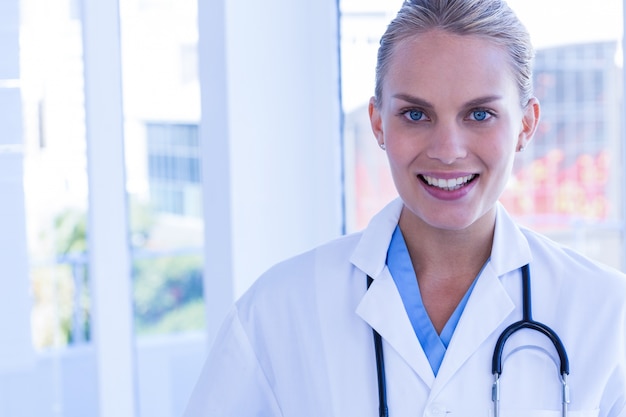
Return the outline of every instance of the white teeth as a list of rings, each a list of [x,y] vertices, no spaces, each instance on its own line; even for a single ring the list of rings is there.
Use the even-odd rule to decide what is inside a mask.
[[[475,174],[470,175],[456,178],[457,179],[446,179],[436,178],[428,176],[423,176],[423,177],[429,185],[434,186],[449,191],[455,190],[460,188],[474,178]]]

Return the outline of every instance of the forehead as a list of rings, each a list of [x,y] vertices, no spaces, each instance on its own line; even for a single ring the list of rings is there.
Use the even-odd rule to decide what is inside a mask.
[[[487,94],[510,94],[519,95],[509,56],[505,48],[486,38],[472,35],[457,35],[439,30],[435,30],[403,39],[395,47],[391,55],[387,73],[383,82],[385,94],[404,93],[414,94],[426,98],[442,97],[452,93],[456,96],[467,95],[470,99]]]

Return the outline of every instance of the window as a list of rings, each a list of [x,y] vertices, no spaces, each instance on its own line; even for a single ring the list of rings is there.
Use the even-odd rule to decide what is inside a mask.
[[[198,143],[198,125],[171,124],[167,123],[146,123],[146,133],[148,145],[148,174],[152,204],[155,210],[181,215],[201,216],[200,157]]]
[[[537,50],[534,76],[535,92],[542,105],[542,119],[537,133],[528,150],[516,160],[513,176],[501,201],[519,221],[612,266],[625,270],[624,190],[622,185],[626,176],[623,146],[622,117],[623,67],[621,62],[622,4],[617,0],[605,0],[593,12],[582,2],[512,0],[508,2],[528,27]],[[375,59],[379,39],[387,23],[401,5],[400,1],[391,4],[383,1],[360,2],[343,0],[341,4],[343,92],[345,117],[347,223],[349,231],[363,228],[373,214],[396,195],[384,154],[378,150],[371,132],[366,112],[367,103],[373,92]],[[552,30],[557,15],[560,30]],[[570,11],[564,20],[562,12],[565,8]],[[364,74],[360,79],[354,74]]]

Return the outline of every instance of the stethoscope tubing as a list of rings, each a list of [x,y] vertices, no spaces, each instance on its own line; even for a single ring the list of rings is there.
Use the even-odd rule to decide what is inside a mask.
[[[386,384],[384,364],[384,359],[382,341],[381,335],[376,330],[372,328],[375,350],[375,355],[377,371],[378,392],[379,402],[379,417],[389,417],[388,411],[386,393]],[[367,279],[367,288],[369,288],[373,281],[373,280],[368,274]]]
[[[492,390],[492,400],[494,404],[494,417],[499,417],[500,412],[500,379],[503,369],[503,354],[504,346],[511,335],[522,329],[528,329],[537,331],[543,334],[551,340],[559,356],[562,391],[562,416],[567,417],[568,407],[570,396],[567,380],[569,373],[569,361],[564,345],[556,333],[548,326],[532,319],[532,308],[529,265],[525,264],[521,269],[522,275],[522,298],[523,316],[521,320],[510,325],[501,333],[495,346],[492,361],[492,372],[494,379]],[[379,417],[389,417],[387,401],[383,349],[381,336],[376,330],[372,328],[375,350],[377,374],[379,405]],[[367,289],[372,284],[373,280],[368,274],[367,279]]]
[[[494,381],[492,389],[492,398],[494,405],[494,417],[499,417],[500,405],[500,379],[503,369],[503,354],[504,346],[509,338],[516,332],[523,329],[528,329],[537,331],[543,334],[552,342],[559,357],[562,392],[562,416],[567,417],[568,405],[570,402],[570,396],[569,387],[567,383],[567,377],[569,374],[569,361],[565,347],[556,332],[546,325],[532,319],[532,305],[529,264],[525,264],[521,269],[522,275],[522,305],[523,309],[522,320],[516,322],[510,325],[501,333],[495,346],[492,361],[492,373],[494,376]]]
[[[523,319],[510,325],[501,333],[495,346],[492,361],[492,374],[496,374],[500,375],[502,372],[502,358],[504,346],[509,337],[516,332],[524,328],[534,330],[540,332],[550,339],[554,346],[559,357],[560,363],[560,373],[569,375],[569,360],[564,346],[558,335],[551,328],[544,324],[533,320],[532,315],[532,307],[530,281],[529,265],[527,264],[521,268],[522,275],[523,307]]]

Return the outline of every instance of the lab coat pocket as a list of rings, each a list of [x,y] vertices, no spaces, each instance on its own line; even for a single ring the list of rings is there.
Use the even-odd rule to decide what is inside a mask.
[[[500,409],[500,417],[559,417],[563,416],[562,411],[546,410],[524,410]],[[599,413],[599,409],[593,410],[572,411],[568,410],[567,417],[598,417]],[[493,415],[493,410],[488,414],[492,417]]]

